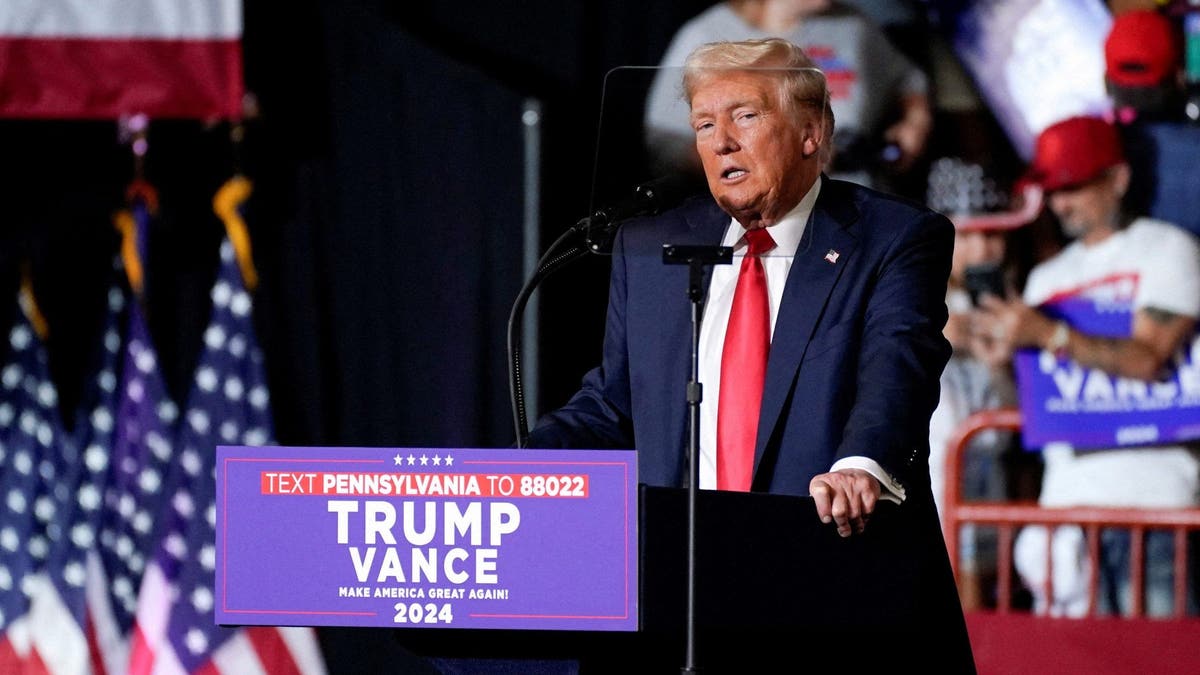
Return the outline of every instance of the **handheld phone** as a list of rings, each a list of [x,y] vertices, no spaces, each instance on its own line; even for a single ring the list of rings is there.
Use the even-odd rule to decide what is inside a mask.
[[[978,306],[980,296],[986,293],[1003,299],[1006,295],[1004,272],[1000,264],[991,263],[969,266],[964,270],[964,282],[973,305]]]

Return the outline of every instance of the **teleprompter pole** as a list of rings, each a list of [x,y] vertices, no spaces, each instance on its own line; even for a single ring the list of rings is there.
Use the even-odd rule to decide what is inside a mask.
[[[700,330],[705,292],[704,281],[706,266],[716,264],[731,264],[733,248],[725,246],[689,246],[668,244],[663,246],[663,264],[687,264],[689,268],[688,297],[691,303],[691,376],[686,388],[686,396],[689,413],[689,460],[687,509],[688,525],[686,642],[685,664],[680,672],[687,674],[697,673],[696,643],[697,615],[696,598],[697,498],[699,477],[700,431],[700,407],[703,397],[702,385],[699,380],[699,356]]]

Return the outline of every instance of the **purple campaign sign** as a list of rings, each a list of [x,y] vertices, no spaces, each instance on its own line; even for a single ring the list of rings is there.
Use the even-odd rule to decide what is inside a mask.
[[[1198,334],[1169,363],[1170,375],[1153,382],[1116,377],[1043,351],[1028,349],[1018,352],[1015,361],[1023,420],[1023,440],[1028,449],[1037,449],[1051,442],[1066,442],[1077,448],[1103,448],[1188,442],[1200,438],[1200,338]],[[1115,277],[1112,284],[1118,292],[1098,293],[1096,287],[1088,287],[1095,297],[1079,294],[1056,298],[1042,306],[1042,310],[1054,318],[1061,318],[1077,329],[1090,334],[1114,337],[1129,337],[1132,318],[1130,303],[1122,298],[1128,291],[1120,292],[1131,282]]]
[[[439,628],[637,631],[637,453],[631,450],[526,450],[500,449],[246,447],[217,447],[217,518],[216,623],[224,625],[374,626]]]

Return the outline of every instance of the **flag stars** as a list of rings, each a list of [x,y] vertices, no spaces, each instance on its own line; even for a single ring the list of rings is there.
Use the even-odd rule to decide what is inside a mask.
[[[114,418],[111,412],[107,408],[97,407],[93,412],[90,418],[93,426],[98,432],[107,433],[113,429],[114,422]]]
[[[186,448],[182,454],[181,459],[181,463],[186,472],[192,476],[199,475],[202,468],[202,463],[199,455],[194,448]]]
[[[419,459],[422,466],[424,466],[428,465],[429,458],[424,454],[421,455]]]
[[[187,416],[189,424],[196,433],[203,435],[207,433],[210,426],[210,420],[207,413],[198,409],[191,409]]]
[[[203,632],[198,628],[192,628],[187,631],[185,638],[185,643],[188,650],[194,655],[198,655],[204,653],[208,647],[208,641]]]
[[[440,466],[441,464],[441,457],[437,455],[435,455],[432,460],[434,465],[436,466]]]
[[[82,588],[85,582],[86,576],[83,565],[76,561],[71,561],[65,565],[64,569],[63,576],[67,583],[76,588]]]
[[[233,297],[230,306],[230,310],[236,317],[241,318],[247,317],[251,309],[251,301],[249,295],[244,291],[238,290]]]
[[[47,523],[53,518],[56,511],[54,501],[50,496],[42,495],[35,500],[34,505],[34,512],[37,518],[43,523]]]
[[[232,290],[228,283],[224,281],[218,281],[214,286],[211,294],[211,298],[215,308],[223,308],[228,305],[232,294]]]
[[[153,520],[148,512],[144,510],[139,510],[135,515],[132,522],[134,530],[140,534],[149,534],[152,528]]]
[[[15,365],[8,365],[0,375],[0,382],[6,390],[14,390],[19,383],[22,377],[22,373],[20,367]]]
[[[134,354],[134,364],[138,371],[144,375],[152,373],[155,369],[157,360],[154,351],[135,339],[131,346],[131,350]]]
[[[257,446],[266,444],[268,440],[268,435],[264,429],[260,428],[249,429],[243,436],[243,444],[251,446]]]
[[[132,584],[128,577],[123,575],[119,575],[113,578],[112,588],[114,594],[118,599],[127,600],[134,596]]]
[[[128,493],[124,493],[119,497],[117,505],[117,511],[123,518],[127,519],[131,518],[136,508],[136,501],[132,495]]]
[[[230,354],[236,358],[240,358],[245,354],[247,346],[247,341],[245,337],[239,334],[233,336],[229,341],[228,347]]]
[[[53,384],[48,382],[41,382],[37,387],[37,400],[44,408],[49,408],[57,404],[57,393]]]
[[[27,507],[27,500],[25,495],[18,489],[12,489],[7,496],[7,504],[11,512],[16,513],[24,513]]]
[[[144,440],[156,459],[162,462],[166,462],[172,457],[172,448],[170,443],[160,434],[156,431],[150,431],[146,435]]]
[[[89,549],[92,545],[95,539],[95,535],[94,531],[89,525],[82,523],[78,523],[71,528],[71,540],[79,549]]]
[[[88,484],[81,487],[79,491],[77,500],[79,505],[84,509],[88,511],[93,511],[99,507],[101,502],[100,491],[95,485]]]
[[[451,455],[447,455],[444,460],[444,465],[449,466],[453,465],[453,458]]]
[[[139,486],[145,493],[150,494],[157,493],[161,485],[161,477],[155,469],[149,467],[142,471],[139,477]]]
[[[172,532],[166,539],[164,543],[164,547],[168,553],[178,560],[182,560],[187,553],[187,546],[182,537],[177,533]]]
[[[105,370],[98,376],[98,384],[106,393],[111,393],[115,390],[117,382],[115,375],[111,370]]]
[[[186,492],[181,490],[174,495],[172,502],[177,513],[182,517],[186,519],[190,518],[193,514],[195,510],[195,506],[194,501],[190,495]]]
[[[178,408],[173,401],[167,400],[162,400],[157,407],[156,412],[160,421],[168,425],[172,424],[177,418],[179,413]]]
[[[110,329],[105,332],[103,339],[103,343],[106,350],[110,353],[115,354],[120,347],[120,335],[115,329]],[[110,389],[106,389],[106,391],[113,391]]]
[[[203,586],[195,588],[191,595],[191,601],[194,608],[200,613],[207,613],[213,609],[214,601],[213,594],[209,588]]]
[[[250,390],[249,401],[252,407],[260,411],[265,410],[269,401],[269,395],[265,387],[261,386],[257,386]]]
[[[407,458],[407,462],[409,466],[411,466],[415,464],[416,460],[415,456],[410,453]]]
[[[109,309],[115,312],[124,308],[125,302],[124,293],[119,289],[115,287],[109,289],[107,297]]]
[[[136,378],[130,380],[126,387],[126,396],[132,401],[139,404],[143,401],[145,394],[143,380]]]
[[[393,457],[394,465],[399,466],[403,465],[403,457],[398,453]]]
[[[23,350],[28,346],[32,339],[32,334],[29,328],[24,325],[16,325],[10,333],[10,343],[13,348],[17,350]]]
[[[204,341],[207,347],[214,349],[220,349],[224,346],[227,337],[224,328],[219,325],[212,325],[204,332]]]
[[[38,418],[32,412],[27,411],[21,414],[19,422],[19,426],[23,434],[33,436],[37,430]]]
[[[44,560],[48,554],[49,546],[45,538],[40,536],[34,536],[28,541],[27,549],[32,557],[38,560]]]
[[[196,378],[196,383],[203,391],[211,393],[216,390],[217,382],[217,377],[215,371],[210,367],[202,367],[197,373]]]
[[[235,376],[231,376],[225,381],[224,388],[224,393],[227,398],[232,401],[240,401],[244,393],[244,386],[241,379]]]
[[[0,547],[10,552],[15,552],[19,549],[20,543],[20,539],[15,530],[11,527],[4,527],[0,532]]]
[[[20,450],[14,456],[14,467],[21,475],[28,476],[33,468],[33,462],[29,453],[24,450]]]
[[[126,535],[122,535],[117,538],[116,542],[115,551],[118,556],[123,559],[128,559],[132,554],[134,550],[132,539]]]

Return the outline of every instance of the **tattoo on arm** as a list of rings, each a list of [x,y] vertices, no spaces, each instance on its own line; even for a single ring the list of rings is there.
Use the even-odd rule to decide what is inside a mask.
[[[1111,373],[1117,370],[1118,357],[1123,340],[1119,338],[1113,338],[1090,336],[1084,342],[1087,347],[1083,350],[1084,354],[1076,359],[1081,363]]]
[[[1166,325],[1181,315],[1170,311],[1155,307],[1146,307],[1141,310],[1148,318],[1161,325]]]

